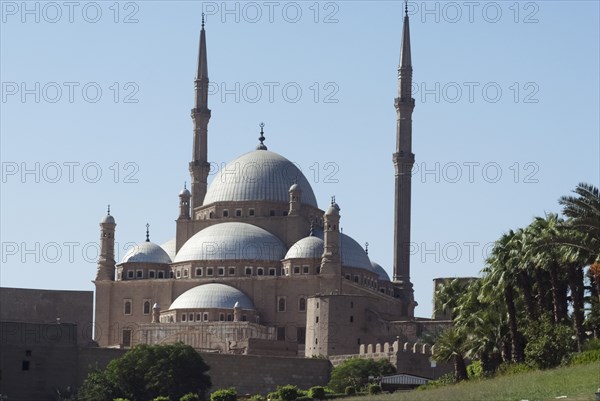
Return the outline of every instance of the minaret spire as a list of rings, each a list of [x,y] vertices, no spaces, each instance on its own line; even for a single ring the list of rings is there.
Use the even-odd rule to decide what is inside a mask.
[[[203,12],[199,44],[197,69],[195,79],[195,103],[191,113],[194,125],[193,154],[192,160],[189,166],[191,176],[192,210],[202,205],[207,191],[207,183],[210,166],[207,157],[207,146],[208,124],[212,113],[208,107],[208,88],[209,84],[206,41],[206,35],[204,27],[205,24]],[[193,212],[191,217],[194,218]]]
[[[395,296],[403,300],[402,313],[408,316],[413,316],[416,304],[414,300],[413,287],[410,281],[410,240],[411,218],[411,174],[415,159],[412,149],[412,114],[416,103],[412,97],[412,65],[408,5],[405,0],[401,54],[398,69],[398,96],[395,100],[395,106],[397,113],[396,152],[392,155],[395,169],[395,210],[394,233],[394,272]]]

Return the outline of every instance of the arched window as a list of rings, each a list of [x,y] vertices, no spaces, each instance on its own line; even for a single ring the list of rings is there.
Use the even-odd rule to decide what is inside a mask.
[[[301,312],[305,312],[306,310],[306,298],[300,296],[298,306],[298,310]]]
[[[279,297],[278,302],[278,312],[285,312],[286,310],[286,301],[285,297]]]
[[[132,304],[131,300],[125,300],[124,303],[124,314],[127,315],[131,315],[132,311]]]
[[[150,304],[151,304],[149,300],[145,300],[143,304],[143,314],[147,315],[150,314],[150,310],[151,306]]]

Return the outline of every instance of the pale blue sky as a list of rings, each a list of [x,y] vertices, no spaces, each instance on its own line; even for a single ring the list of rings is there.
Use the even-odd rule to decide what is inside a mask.
[[[29,2],[25,13],[22,2],[2,2],[1,49],[2,265],[1,286],[62,289],[93,289],[98,224],[109,202],[117,222],[118,247],[145,239],[145,222],[151,223],[151,239],[159,244],[173,237],[178,209],[177,193],[189,176],[187,165],[191,157],[193,89],[202,3],[194,1],[76,2],[72,9],[59,3]],[[412,276],[420,316],[430,316],[433,277],[477,275],[483,264],[484,249],[505,231],[527,225],[534,216],[561,210],[556,201],[582,181],[599,185],[599,3],[595,1],[500,2],[410,2],[416,107],[413,118],[413,145],[418,169],[413,177]],[[370,242],[369,255],[391,273],[393,228],[393,164],[396,114],[393,105],[402,25],[401,1],[344,1],[340,2],[280,2],[230,3],[206,2],[209,75],[216,93],[210,96],[209,159],[219,165],[256,147],[260,121],[265,121],[266,146],[297,163],[312,184],[320,206],[325,208],[333,194],[340,205],[343,231],[361,243]],[[23,168],[35,170],[39,162],[39,173],[21,175]]]

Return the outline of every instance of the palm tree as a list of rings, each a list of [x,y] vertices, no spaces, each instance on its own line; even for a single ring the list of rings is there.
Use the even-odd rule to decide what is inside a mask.
[[[457,278],[441,283],[436,289],[434,295],[434,316],[446,316],[453,320],[454,320],[456,313],[456,309],[460,304],[460,296],[464,294],[468,284],[468,280]]]
[[[521,336],[518,329],[517,316],[516,299],[517,293],[515,292],[517,272],[517,267],[515,254],[511,248],[514,243],[511,242],[515,234],[512,230],[509,233],[503,234],[501,238],[497,240],[492,250],[491,255],[487,260],[487,267],[482,270],[486,274],[482,288],[483,295],[488,299],[496,298],[501,294],[505,305],[508,324],[512,346],[511,353],[511,357],[514,362],[522,362],[524,358],[523,346]]]
[[[456,381],[462,381],[468,379],[464,357],[467,349],[466,334],[456,327],[450,327],[442,332],[434,346],[433,359],[439,362],[447,362],[452,361],[454,365],[454,375]]]
[[[559,204],[563,205],[563,214],[572,219],[572,226],[582,232],[588,233],[593,238],[600,239],[600,191],[598,188],[586,183],[580,183],[573,192],[579,196],[564,196],[559,199]],[[600,248],[596,242],[595,254],[600,256]]]
[[[533,274],[535,270],[535,266],[532,262],[532,253],[534,250],[533,244],[534,240],[530,232],[525,229],[518,229],[512,239],[510,248],[513,256],[517,264],[518,273],[517,280],[518,285],[522,293],[523,300],[527,317],[530,320],[535,320],[537,315],[535,305],[533,293]]]
[[[564,225],[564,220],[559,218],[557,214],[549,213],[544,218],[540,217],[536,217],[529,227],[536,238],[534,245],[533,259],[538,267],[548,272],[550,277],[552,300],[552,318],[554,323],[558,323],[567,318],[567,288],[566,271],[561,268],[561,249],[556,246],[562,236],[562,228]]]

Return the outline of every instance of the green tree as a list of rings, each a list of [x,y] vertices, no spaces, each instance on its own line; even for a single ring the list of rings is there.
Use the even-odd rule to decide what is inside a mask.
[[[550,321],[545,315],[540,320],[529,325],[525,332],[528,342],[525,349],[526,361],[531,366],[540,369],[545,369],[558,366],[566,356],[570,354],[575,348],[575,340],[572,338],[574,333],[572,328],[565,324],[556,324]]]
[[[485,276],[482,290],[488,298],[494,298],[502,296],[505,307],[512,348],[511,349],[512,360],[516,362],[522,362],[524,358],[522,339],[518,328],[518,324],[516,300],[518,294],[515,290],[517,283],[518,272],[517,263],[513,249],[515,232],[511,230],[499,239],[495,243],[490,256],[486,261],[488,265],[484,270]]]
[[[433,357],[437,362],[453,362],[454,366],[454,376],[456,381],[466,380],[468,378],[465,361],[465,354],[467,351],[466,335],[460,331],[457,327],[451,327],[442,332],[435,345]]]
[[[84,401],[103,401],[117,397],[124,397],[134,401],[147,401],[159,396],[166,396],[175,401],[187,393],[195,393],[202,397],[211,385],[210,377],[206,374],[209,368],[198,353],[190,346],[179,343],[167,345],[139,345],[131,349],[121,357],[111,361],[103,372],[94,372],[87,377],[80,391],[79,396]]]
[[[376,361],[372,359],[366,359],[352,358],[343,362],[332,370],[330,381],[328,386],[335,391],[339,393],[344,392],[346,388],[350,386],[357,390],[361,390],[368,382],[369,376],[378,377],[395,373],[395,367],[387,360],[382,360]]]

